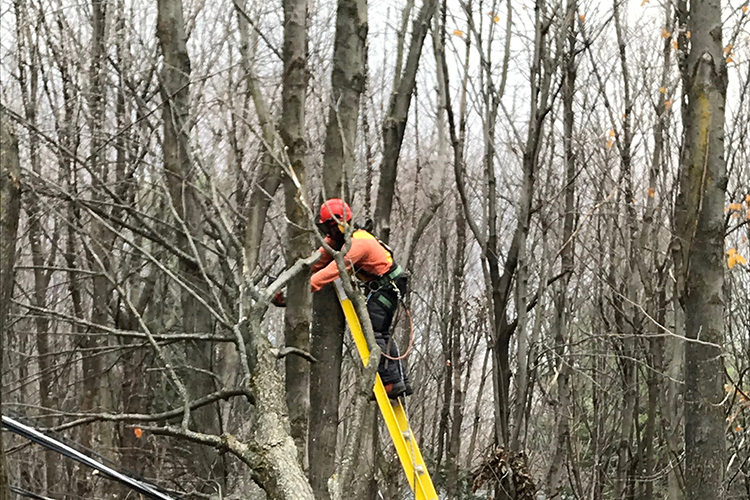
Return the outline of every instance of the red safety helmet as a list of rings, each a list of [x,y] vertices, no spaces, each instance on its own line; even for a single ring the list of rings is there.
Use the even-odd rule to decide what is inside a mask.
[[[352,212],[348,204],[339,198],[333,198],[326,201],[321,205],[319,223],[324,224],[332,221],[339,222],[343,221],[348,222],[352,220]]]

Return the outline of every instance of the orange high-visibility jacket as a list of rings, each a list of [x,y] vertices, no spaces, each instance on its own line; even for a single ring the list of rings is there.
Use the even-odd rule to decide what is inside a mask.
[[[362,281],[368,281],[376,277],[382,276],[388,273],[393,265],[393,256],[374,236],[365,230],[359,229],[352,234],[350,248],[344,259],[347,269],[353,270]],[[324,286],[336,280],[339,276],[338,269],[330,254],[322,247],[317,250],[323,255],[312,267],[311,288],[314,293]],[[332,246],[334,241],[326,237],[326,242]]]

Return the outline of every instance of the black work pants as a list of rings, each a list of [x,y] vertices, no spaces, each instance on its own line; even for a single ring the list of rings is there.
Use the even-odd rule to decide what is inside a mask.
[[[398,294],[392,285],[388,285],[371,292],[367,301],[367,308],[374,332],[375,339],[383,354],[387,354],[392,358],[398,358],[400,354],[396,342],[391,340],[390,328],[398,306]],[[395,383],[401,380],[408,381],[404,365],[401,360],[395,361],[381,355],[378,368],[378,372],[384,385],[385,384]],[[397,277],[396,286],[401,285]]]

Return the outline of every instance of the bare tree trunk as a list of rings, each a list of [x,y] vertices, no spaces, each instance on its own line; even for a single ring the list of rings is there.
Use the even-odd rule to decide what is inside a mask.
[[[254,471],[254,478],[272,500],[313,500],[315,497],[299,461],[299,454],[292,437],[287,407],[285,403],[284,386],[277,368],[277,358],[272,354],[270,342],[261,330],[261,314],[252,311],[247,322],[247,328],[251,334],[246,337],[248,356],[252,361],[251,390],[257,395],[255,405],[259,415],[257,426],[252,429],[253,441],[249,448],[245,447],[246,453],[243,459]]]
[[[288,222],[287,228],[286,257],[288,266],[310,254],[312,244],[308,228],[308,216],[298,198],[305,195],[307,187],[305,165],[306,146],[305,133],[305,108],[307,81],[307,0],[284,0],[284,82],[282,92],[282,103],[281,135],[285,144],[291,170],[296,178],[291,178],[288,174],[284,179],[285,205]],[[307,454],[310,372],[309,362],[298,356],[287,356],[286,361],[286,395],[292,433],[303,469],[308,470]],[[312,312],[312,304],[309,280],[311,271],[307,268],[288,282],[284,330],[286,345],[310,352],[310,324]]]
[[[324,198],[339,197],[348,199],[347,180],[351,178],[353,167],[361,98],[365,80],[365,53],[367,30],[367,2],[363,0],[339,0],[338,5],[331,81],[332,91],[325,141],[323,165]],[[322,361],[311,366],[310,412],[317,417],[310,421],[310,480],[317,498],[328,498],[328,480],[334,472],[338,423],[338,415],[343,339],[345,328],[343,312],[332,287],[327,287],[313,296],[312,355]]]
[[[76,118],[76,112],[78,97],[77,87],[73,84],[67,43],[61,42],[61,46],[56,58],[56,63],[60,72],[63,98],[63,113],[55,116],[59,148],[58,152],[59,176],[61,185],[70,193],[75,195],[77,191],[72,154],[75,154],[76,144],[80,143],[80,131]],[[63,253],[64,261],[68,268],[68,289],[75,318],[83,320],[84,316],[82,293],[83,284],[80,274],[75,270],[81,267],[76,251],[75,236],[77,229],[80,225],[80,214],[73,203],[68,203],[65,212],[65,240]],[[74,475],[64,473],[69,479],[63,482],[50,483],[59,471],[53,472],[51,477],[49,468],[47,472],[48,485],[52,485],[56,488],[66,485],[72,489],[78,480]],[[85,328],[80,325],[73,325],[74,334],[85,334]],[[47,458],[48,464],[51,458]]]
[[[625,300],[620,304],[625,328],[621,330],[625,335],[622,341],[622,372],[624,399],[619,437],[617,476],[615,484],[615,497],[620,500],[631,494],[634,484],[632,470],[636,460],[631,441],[632,435],[638,412],[638,390],[636,356],[637,335],[640,334],[640,312],[635,305],[638,300],[638,277],[640,254],[638,246],[637,221],[633,188],[632,163],[632,133],[631,126],[633,107],[631,92],[630,72],[626,52],[626,35],[619,10],[620,4],[615,0],[613,4],[613,15],[615,24],[622,78],[624,106],[621,137],[617,137],[621,168],[620,179],[624,183],[622,197],[625,207],[625,217],[627,233],[625,237],[625,250],[627,265],[624,287],[621,293]]]
[[[702,2],[691,2],[688,26],[691,33],[690,50],[686,63],[686,88],[687,95],[685,141],[681,163],[680,190],[675,211],[678,223],[679,245],[677,269],[685,278],[680,301],[684,304],[687,342],[685,348],[685,416],[686,490],[688,500],[725,499],[725,447],[723,394],[722,385],[724,378],[722,351],[724,323],[724,215],[723,211],[727,178],[724,150],[725,105],[727,88],[727,69],[723,54],[721,4],[720,0],[707,0]]]
[[[103,186],[107,185],[109,173],[104,136],[107,88],[105,84],[107,48],[107,2],[100,0],[91,0],[92,20],[91,59],[89,68],[88,123],[90,134],[90,163],[92,175],[93,198],[98,201],[104,201]],[[99,222],[91,221],[94,240],[86,249],[90,266],[96,273],[93,277],[91,321],[99,326],[108,323],[111,286],[104,273],[112,270],[112,235]],[[83,371],[84,409],[101,411],[112,407],[108,373],[105,369],[107,359],[100,355],[89,355],[82,358]],[[114,448],[112,423],[87,425],[84,429],[84,446],[111,452]],[[93,350],[100,349],[107,345],[108,339],[94,330],[95,335],[85,336],[81,347]],[[79,495],[84,497],[93,495],[91,480],[79,481]],[[101,269],[97,262],[103,263],[106,269]],[[98,259],[93,258],[92,252],[96,254]]]
[[[486,382],[487,376],[487,370],[490,354],[490,350],[488,349],[485,351],[480,378],[480,384],[478,388],[478,394],[473,413],[472,431],[467,452],[466,469],[472,469],[472,461],[476,447],[477,438],[481,416],[481,406],[482,396]]]
[[[649,186],[639,244],[641,255],[641,280],[646,291],[647,313],[661,325],[666,324],[666,285],[664,278],[665,271],[658,261],[660,257],[656,243],[659,239],[660,226],[654,222],[659,212],[656,205],[656,192],[658,178],[664,167],[665,141],[664,133],[669,113],[664,92],[659,94],[657,108],[657,121],[654,127],[654,148],[649,173]],[[665,339],[661,336],[658,326],[650,322],[646,325],[649,333],[648,348],[648,361],[649,369],[647,381],[648,393],[647,419],[644,432],[644,474],[646,478],[643,485],[642,500],[653,500],[654,496],[659,453],[656,447],[657,423],[659,406],[661,402],[663,415],[671,413],[661,395],[665,393],[670,382],[667,377],[662,384],[660,374],[665,372],[664,359]],[[660,86],[666,88],[668,81],[672,49],[670,37],[664,37],[662,51],[662,66]],[[668,3],[665,7],[665,24],[667,32],[673,32],[672,6]],[[644,256],[650,255],[650,263]],[[670,477],[675,472],[669,471]]]
[[[124,0],[118,0],[114,14],[114,38],[116,63],[119,70],[117,76],[115,114],[118,133],[114,141],[116,153],[115,167],[116,195],[124,206],[121,213],[133,208],[136,188],[132,175],[130,160],[137,158],[138,148],[132,146],[134,137],[130,130],[133,124],[129,113],[132,108],[129,104],[126,79],[132,67],[132,57],[127,39],[126,22],[126,14]],[[134,434],[133,430],[121,422],[117,429],[121,465],[127,470],[146,476],[150,476],[152,471],[149,467],[152,462],[144,458],[150,455],[145,443]],[[150,410],[149,404],[155,397],[152,391],[142,390],[149,386],[149,377],[133,377],[125,376],[111,385],[119,385],[120,406],[125,413],[144,413]],[[133,348],[133,338],[121,337],[119,342],[130,347],[121,354],[124,374],[137,373],[149,358],[149,353]],[[141,293],[136,295],[139,315],[143,315],[152,298],[156,279],[156,273],[153,269],[142,285],[140,277],[133,279],[133,287],[136,291],[142,286]],[[138,330],[138,324],[134,314],[116,314],[115,326],[123,330]],[[60,155],[61,170],[66,182],[70,182],[70,159],[65,155]],[[67,257],[70,262],[69,268],[74,269],[76,265],[73,238],[69,235],[71,249]],[[75,272],[71,272],[71,294],[80,295]],[[61,133],[63,145],[70,141]],[[73,121],[71,116],[66,122]],[[62,127],[70,126],[65,123]]]
[[[21,89],[25,118],[31,126],[28,145],[32,171],[38,176],[42,175],[41,166],[40,137],[36,131],[38,127],[37,112],[38,105],[39,59],[37,45],[32,37],[28,11],[29,7],[24,1],[17,1],[15,5],[19,65],[19,82]],[[47,262],[45,255],[50,254],[54,260],[55,248],[47,249],[43,243],[42,213],[38,194],[32,192],[28,199],[27,208],[29,219],[28,236],[34,270],[34,305],[43,308],[47,306],[48,287],[51,276],[45,269]],[[53,358],[50,354],[50,341],[48,316],[41,314],[35,316],[37,360],[39,373],[39,402],[45,412],[55,407],[55,399],[53,395]],[[54,452],[46,449],[43,453],[45,458],[46,488],[48,492],[57,485],[57,461]],[[45,425],[53,425],[53,420],[44,418]]]
[[[157,34],[164,59],[161,75],[162,115],[164,126],[163,152],[164,156],[164,174],[174,212],[180,220],[177,225],[185,230],[177,232],[178,246],[182,248],[198,247],[189,241],[203,241],[198,200],[194,189],[195,173],[190,154],[190,128],[189,103],[190,61],[186,45],[187,40],[181,0],[158,0]],[[190,396],[194,399],[214,391],[215,387],[214,380],[208,372],[198,370],[210,370],[212,363],[212,347],[210,343],[194,341],[186,346],[187,364],[196,369],[190,371]],[[181,299],[183,329],[187,332],[210,333],[213,329],[210,313],[189,292],[183,289]],[[224,483],[222,458],[212,450],[202,447],[196,447],[194,461],[198,477]],[[197,262],[201,262],[204,256],[197,252],[192,262],[180,259],[180,276],[203,295],[207,295],[206,286]],[[216,404],[194,411],[192,416],[196,427],[202,432],[221,433]]]
[[[531,207],[541,142],[541,136],[547,111],[551,77],[554,70],[548,53],[545,24],[546,4],[545,0],[538,0],[535,5],[535,28],[534,51],[530,81],[532,97],[528,130],[523,155],[523,176],[517,211],[518,221],[501,276],[499,272],[497,257],[489,259],[493,294],[494,319],[498,338],[496,353],[499,387],[498,393],[501,397],[501,426],[503,430],[504,444],[511,445],[510,425],[508,421],[510,405],[510,372],[509,351],[510,337],[513,333],[513,325],[508,324],[506,316],[506,305],[510,297],[512,279],[519,266],[526,251],[526,242],[530,227]],[[491,219],[490,236],[487,241],[492,253],[497,255],[497,233],[496,222]],[[492,166],[494,151],[494,144],[492,150],[487,152],[486,162]],[[488,175],[493,185],[494,171]],[[490,192],[494,192],[495,186],[491,186]],[[495,113],[498,104],[494,103]]]
[[[563,272],[568,274],[562,279],[557,291],[554,344],[557,361],[557,399],[555,407],[555,439],[554,452],[546,478],[546,491],[550,499],[558,498],[561,493],[564,461],[568,450],[570,410],[570,362],[565,359],[568,322],[568,288],[570,281],[570,275],[574,270],[575,245],[572,239],[575,220],[575,199],[576,159],[573,147],[574,117],[573,108],[575,91],[576,69],[576,32],[577,0],[568,0],[566,10],[565,27],[568,46],[564,56],[563,107],[565,170],[565,185],[564,190],[565,198],[562,242],[565,246],[561,255]]]
[[[360,100],[365,80],[364,69],[365,47],[368,27],[367,20],[367,3],[363,0],[339,0],[338,5],[331,81],[332,85],[332,93],[326,132],[324,155],[324,198],[339,197],[348,198],[344,182],[350,179],[355,157],[355,151],[360,104]]]
[[[450,332],[451,336],[448,362],[451,369],[446,372],[445,415],[447,420],[448,402],[453,401],[452,424],[447,437],[446,487],[450,498],[457,498],[461,491],[458,481],[460,462],[461,429],[463,420],[464,394],[461,384],[461,335],[463,330],[461,316],[463,295],[461,286],[464,274],[466,237],[466,222],[460,196],[456,192],[456,254],[453,271],[453,293]],[[460,97],[458,135],[455,131],[452,114],[452,106],[449,100],[447,69],[445,62],[445,46],[447,6],[443,1],[438,19],[434,22],[433,44],[437,68],[439,109],[438,116],[439,138],[444,134],[445,119],[444,114],[450,109],[451,119],[450,123],[455,162],[464,163],[464,149],[466,137],[467,91],[469,74],[468,67],[470,57],[471,37],[466,37],[462,85]],[[475,421],[470,448],[472,452],[476,440],[477,422]],[[484,376],[479,386],[484,384]],[[452,375],[452,380],[447,379]]]
[[[282,177],[282,170],[274,158],[276,143],[276,125],[270,112],[268,104],[261,90],[254,66],[256,37],[251,38],[248,28],[248,21],[245,16],[249,15],[245,10],[245,0],[237,0],[235,4],[240,38],[240,50],[241,62],[245,75],[246,91],[252,100],[261,129],[263,143],[262,148],[261,163],[252,188],[246,211],[247,215],[247,221],[245,231],[245,266],[252,272],[258,264],[260,248],[266,216],[274,195],[281,183]]]
[[[449,432],[450,404],[452,396],[453,373],[455,368],[451,362],[451,345],[449,308],[450,304],[450,280],[448,256],[448,240],[453,234],[448,230],[446,218],[442,218],[440,228],[439,255],[439,283],[438,288],[440,297],[438,318],[440,331],[442,362],[439,376],[442,393],[442,403],[440,407],[437,436],[436,467],[440,470],[450,437]]]
[[[682,500],[685,496],[684,466],[679,460],[681,445],[681,430],[683,430],[684,404],[680,404],[684,397],[684,385],[678,381],[684,380],[685,358],[685,314],[679,296],[684,288],[679,283],[683,279],[678,279],[672,288],[675,331],[676,336],[667,340],[665,348],[665,354],[670,360],[665,368],[668,378],[664,398],[662,421],[664,426],[663,433],[667,446],[668,459],[676,464],[669,472],[667,483],[667,500]]]
[[[357,468],[351,490],[351,498],[354,500],[376,500],[378,497],[378,487],[375,475],[378,452],[379,442],[378,438],[380,422],[380,411],[376,404],[372,404],[366,409],[367,415],[365,416],[363,434],[361,438],[362,448],[359,454],[357,462]]]
[[[311,332],[311,354],[320,361],[311,365],[310,386],[310,413],[316,417],[310,420],[310,431],[309,453],[310,463],[309,476],[316,498],[324,499],[328,498],[328,480],[335,471],[339,414],[340,389],[343,342],[345,331],[345,320],[334,287],[325,287],[313,295],[313,318]]]
[[[687,331],[684,293],[685,295],[687,274],[684,264],[685,252],[679,242],[686,227],[687,215],[681,215],[687,207],[678,193],[672,223],[674,236],[670,242],[671,255],[674,265],[673,305],[675,330],[676,336],[668,340],[666,349],[671,358],[667,370],[669,380],[665,397],[664,435],[668,446],[670,460],[676,462],[668,477],[667,492],[668,500],[682,500],[687,495],[687,464],[679,460],[682,444],[680,432],[686,430],[684,419],[687,414],[686,393],[686,384],[678,382],[686,379],[687,358],[686,354]],[[676,57],[682,83],[681,108],[682,127],[686,132],[689,128],[691,114],[688,110],[689,86],[688,68],[689,42],[687,34],[691,28],[688,24],[690,17],[686,0],[678,0],[675,4],[676,33],[678,49]],[[686,163],[681,156],[678,177],[678,182],[682,181]],[[682,148],[687,155],[687,142]]]
[[[8,119],[4,113],[0,112],[0,372],[3,372],[2,367],[4,358],[3,353],[7,333],[6,324],[9,312],[13,289],[17,231],[20,217],[20,164],[18,144],[14,131]],[[10,495],[7,467],[2,442],[0,438],[0,500],[10,500]],[[3,388],[0,382],[0,401],[1,403]]]
[[[362,125],[362,135],[365,151],[364,158],[365,162],[364,215],[365,220],[371,220],[372,190],[372,183],[374,159],[374,155],[370,133],[370,109],[368,106],[368,100],[371,100],[371,80],[369,70],[369,41],[366,40],[363,58],[363,74],[364,80],[362,93],[360,101],[361,105],[361,110],[360,114]]]
[[[437,6],[437,0],[425,0],[413,24],[411,41],[403,73],[396,76],[398,85],[394,85],[389,104],[387,115],[383,122],[383,156],[380,167],[380,176],[374,216],[375,230],[377,235],[387,243],[390,235],[390,220],[397,174],[397,166],[406,127],[412,95],[416,84],[416,76],[424,40],[429,29],[431,20]]]
[[[465,259],[466,233],[466,225],[460,199],[456,192],[456,251],[453,270],[453,295],[450,331],[452,338],[451,343],[450,364],[453,368],[452,419],[447,452],[446,478],[448,497],[452,499],[461,499],[461,492],[459,481],[459,463],[464,401],[464,390],[462,386],[461,375],[463,363],[461,354],[462,350],[461,340],[464,330],[461,312],[464,306],[463,287]]]

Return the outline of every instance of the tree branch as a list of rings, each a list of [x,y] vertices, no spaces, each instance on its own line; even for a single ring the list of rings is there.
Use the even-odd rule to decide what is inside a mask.
[[[78,419],[49,429],[39,429],[42,431],[52,430],[58,432],[86,424],[98,421],[125,422],[156,422],[163,421],[178,417],[183,414],[184,407],[180,407],[172,410],[154,414],[124,414],[102,413],[61,413],[65,416],[79,417]],[[188,406],[189,410],[193,410],[213,403],[220,400],[228,400],[231,398],[239,396],[245,396],[250,403],[254,405],[255,399],[252,393],[247,388],[237,388],[219,391],[202,397],[192,401]]]
[[[312,354],[302,349],[294,347],[289,346],[279,349],[271,349],[272,353],[280,360],[288,355],[296,355],[305,359],[311,363],[316,363],[319,361]]]

